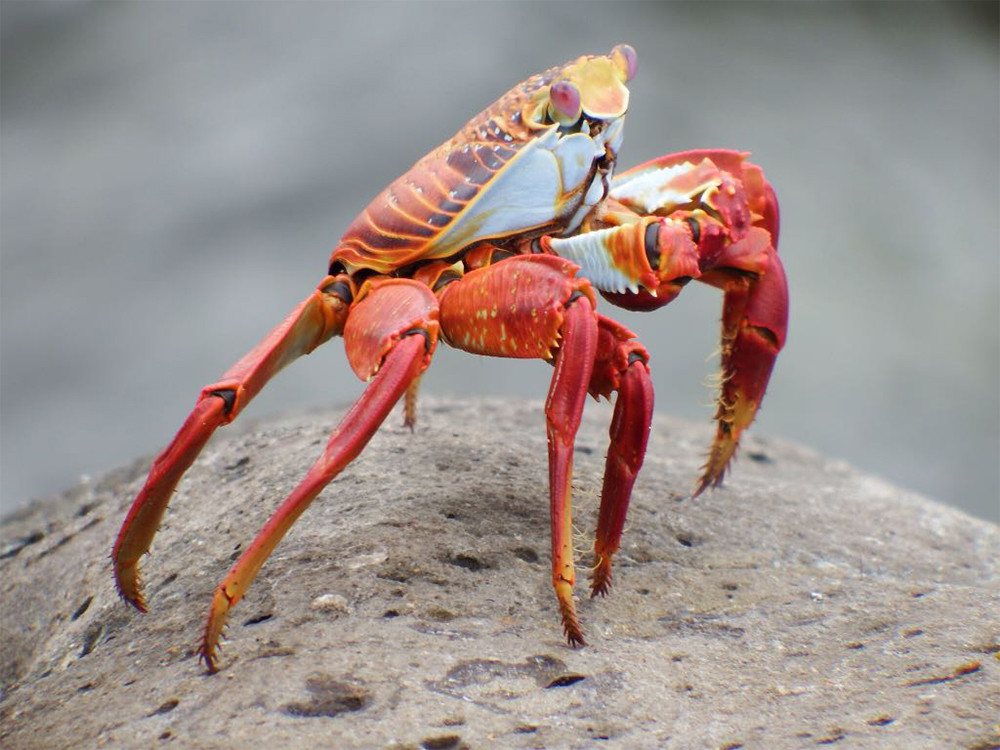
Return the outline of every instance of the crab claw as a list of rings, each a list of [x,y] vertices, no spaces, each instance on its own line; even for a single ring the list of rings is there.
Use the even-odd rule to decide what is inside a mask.
[[[651,311],[664,306],[676,298],[689,281],[700,276],[698,247],[692,239],[690,230],[683,220],[671,218],[647,217],[636,223],[604,231],[607,236],[605,245],[614,268],[633,284],[629,291],[601,291],[601,295],[617,306],[634,311]]]
[[[759,253],[762,258],[759,272],[733,277],[726,288],[723,310],[722,360],[722,380],[716,417],[717,432],[701,477],[693,495],[698,495],[710,486],[720,486],[727,467],[736,450],[742,432],[752,423],[765,392],[775,360],[785,342],[788,314],[788,293],[786,276],[778,256],[770,241],[770,234],[763,229],[753,229],[738,245],[746,243],[739,251],[748,255]]]

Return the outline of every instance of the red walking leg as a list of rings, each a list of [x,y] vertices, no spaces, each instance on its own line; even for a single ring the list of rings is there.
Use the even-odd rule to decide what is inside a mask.
[[[630,331],[620,324],[603,316],[598,316],[599,330],[597,359],[590,387],[591,395],[609,397],[614,391],[617,395],[610,431],[610,440],[605,469],[598,523],[594,545],[595,563],[591,578],[591,596],[606,595],[612,584],[612,558],[619,547],[634,483],[643,462],[650,430],[654,403],[653,385],[649,376],[648,354]]]
[[[585,642],[578,620],[573,599],[574,575],[571,479],[575,438],[580,422],[596,350],[596,324],[593,305],[584,295],[568,305],[562,328],[562,342],[556,356],[555,368],[545,408],[546,416],[549,459],[553,583],[559,603],[564,632],[571,646],[583,646]]]
[[[261,567],[288,530],[324,487],[359,454],[399,399],[429,364],[437,336],[437,302],[429,288],[415,281],[394,279],[375,283],[362,291],[363,298],[352,307],[343,333],[351,366],[364,380],[371,378],[369,386],[336,428],[324,452],[301,482],[271,517],[216,589],[202,640],[201,655],[211,673],[216,671],[218,644],[229,610],[241,599]]]
[[[553,581],[566,637],[573,646],[584,644],[572,595],[575,578],[573,559],[571,491],[573,447],[595,361],[597,345],[597,328],[592,290],[587,280],[575,278],[576,265],[549,255],[517,256],[476,270],[442,288],[440,293],[442,335],[451,345],[474,353],[508,357],[554,359],[555,368],[545,409],[548,438]]]
[[[343,329],[351,294],[346,281],[328,276],[317,290],[305,300],[274,330],[215,383],[204,388],[195,407],[171,443],[155,460],[143,488],[135,499],[121,528],[112,552],[115,579],[118,590],[124,600],[145,613],[146,607],[137,563],[148,550],[176,485],[198,455],[217,427],[229,423],[280,369],[303,354],[307,354]]]

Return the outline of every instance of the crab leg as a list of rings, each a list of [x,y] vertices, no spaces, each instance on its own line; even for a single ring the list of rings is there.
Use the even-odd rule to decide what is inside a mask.
[[[217,427],[230,423],[278,370],[298,357],[309,352],[342,330],[350,297],[348,282],[328,276],[314,293],[305,300],[276,328],[218,381],[204,388],[195,407],[170,444],[155,460],[143,488],[135,499],[121,528],[112,552],[112,557],[117,588],[124,600],[145,613],[146,607],[138,566],[139,559],[148,551],[174,489],[185,472],[189,468]]]
[[[429,365],[437,337],[437,301],[429,288],[413,280],[393,279],[374,283],[362,291],[363,298],[353,306],[343,333],[349,360],[357,375],[371,382],[365,392],[343,418],[333,433],[324,452],[301,482],[270,518],[216,589],[202,640],[201,655],[211,673],[216,670],[218,644],[229,611],[243,596],[259,570],[288,530],[327,484],[359,454],[399,399]]]
[[[572,595],[575,579],[572,538],[571,491],[573,447],[595,361],[598,334],[592,293],[588,281],[575,277],[577,267],[568,261],[547,255],[513,257],[473,271],[442,288],[440,294],[442,334],[451,345],[474,353],[505,357],[553,359],[555,367],[545,408],[548,440],[553,585],[557,595],[564,631],[571,645],[584,645]]]
[[[705,271],[700,280],[724,290],[721,355],[722,379],[716,416],[717,432],[694,494],[699,494],[709,487],[721,484],[728,464],[735,452],[742,432],[752,423],[765,392],[775,360],[785,341],[788,313],[788,297],[787,282],[782,264],[771,242],[771,235],[763,229],[752,228],[743,239],[728,247],[719,260],[719,267]]]
[[[653,387],[649,376],[648,353],[636,340],[633,333],[617,322],[599,315],[598,351],[590,388],[591,395],[609,397],[612,391],[617,393],[610,431],[610,440],[605,469],[598,523],[594,544],[595,564],[591,577],[591,596],[606,596],[612,584],[612,558],[619,547],[633,486],[643,461],[651,424],[654,401]]]
[[[549,454],[550,496],[553,583],[559,603],[564,630],[569,643],[574,646],[586,644],[577,618],[573,598],[574,576],[571,480],[575,437],[580,423],[596,345],[596,330],[593,304],[582,295],[577,301],[569,302],[562,328],[562,342],[556,356],[555,368],[545,408]]]

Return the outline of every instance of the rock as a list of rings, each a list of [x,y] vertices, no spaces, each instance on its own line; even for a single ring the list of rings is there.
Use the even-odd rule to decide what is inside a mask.
[[[343,595],[326,593],[317,597],[310,603],[309,608],[313,610],[333,612],[341,612],[346,613],[350,611],[349,603]]]
[[[845,747],[995,747],[1000,741],[1000,580],[1000,529],[793,445],[750,435],[726,487],[693,500],[689,496],[711,429],[658,415],[644,471],[637,483],[611,597],[588,601],[583,581],[598,499],[610,408],[590,404],[578,440],[575,486],[580,566],[580,615],[590,646],[574,651],[563,642],[549,576],[545,430],[540,404],[484,400],[461,402],[425,399],[415,436],[393,415],[362,455],[335,480],[281,543],[233,614],[219,674],[207,676],[195,651],[212,590],[238,553],[316,458],[337,413],[262,422],[215,439],[182,482],[144,566],[151,612],[143,617],[117,600],[107,557],[118,527],[148,468],[148,458],[23,511],[3,522],[0,744],[5,748],[197,746],[469,748],[490,747],[809,747],[845,742]]]

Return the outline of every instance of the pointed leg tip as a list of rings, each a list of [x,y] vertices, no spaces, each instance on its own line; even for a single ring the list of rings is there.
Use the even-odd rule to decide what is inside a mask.
[[[591,577],[591,587],[590,598],[601,597],[606,597],[610,592],[612,585],[613,578],[610,560],[602,560],[595,568]]]
[[[221,650],[221,645],[219,641],[220,635],[220,630],[216,629],[213,633],[211,624],[207,627],[199,649],[199,660],[204,663],[208,674],[215,674],[218,670],[218,661]]]
[[[564,619],[563,623],[565,636],[569,646],[574,649],[587,646],[582,630],[574,614],[571,620]]]
[[[691,495],[692,499],[696,498],[709,489],[715,489],[721,486],[724,482],[725,466],[721,471],[715,472],[706,471],[704,475],[699,479]]]
[[[571,601],[560,601],[561,619],[565,636],[570,646],[574,648],[585,646],[586,644],[576,613],[575,608]]]
[[[610,592],[610,584],[592,584],[591,588],[590,597],[592,599],[599,597],[606,597]]]
[[[226,592],[226,582],[224,581],[216,589],[201,640],[200,655],[210,673],[218,672],[218,660],[223,643],[226,639],[227,623],[229,610],[238,602],[241,596],[231,595]]]
[[[148,606],[143,598],[132,598],[119,592],[120,597],[123,602],[134,609],[141,614],[148,614]]]
[[[116,590],[122,600],[128,605],[133,607],[139,612],[144,614],[148,612],[147,603],[142,589],[142,585],[137,570],[133,569],[128,575],[123,571],[117,571],[115,577]]]
[[[708,489],[714,489],[720,487],[723,483],[727,472],[736,453],[739,435],[732,436],[728,435],[717,440],[710,450],[708,459],[703,467],[701,476],[697,482],[692,494],[692,498],[696,498]]]
[[[200,655],[200,659],[205,665],[207,674],[216,674],[218,671],[217,654],[214,654],[209,648],[207,644],[203,644]]]

